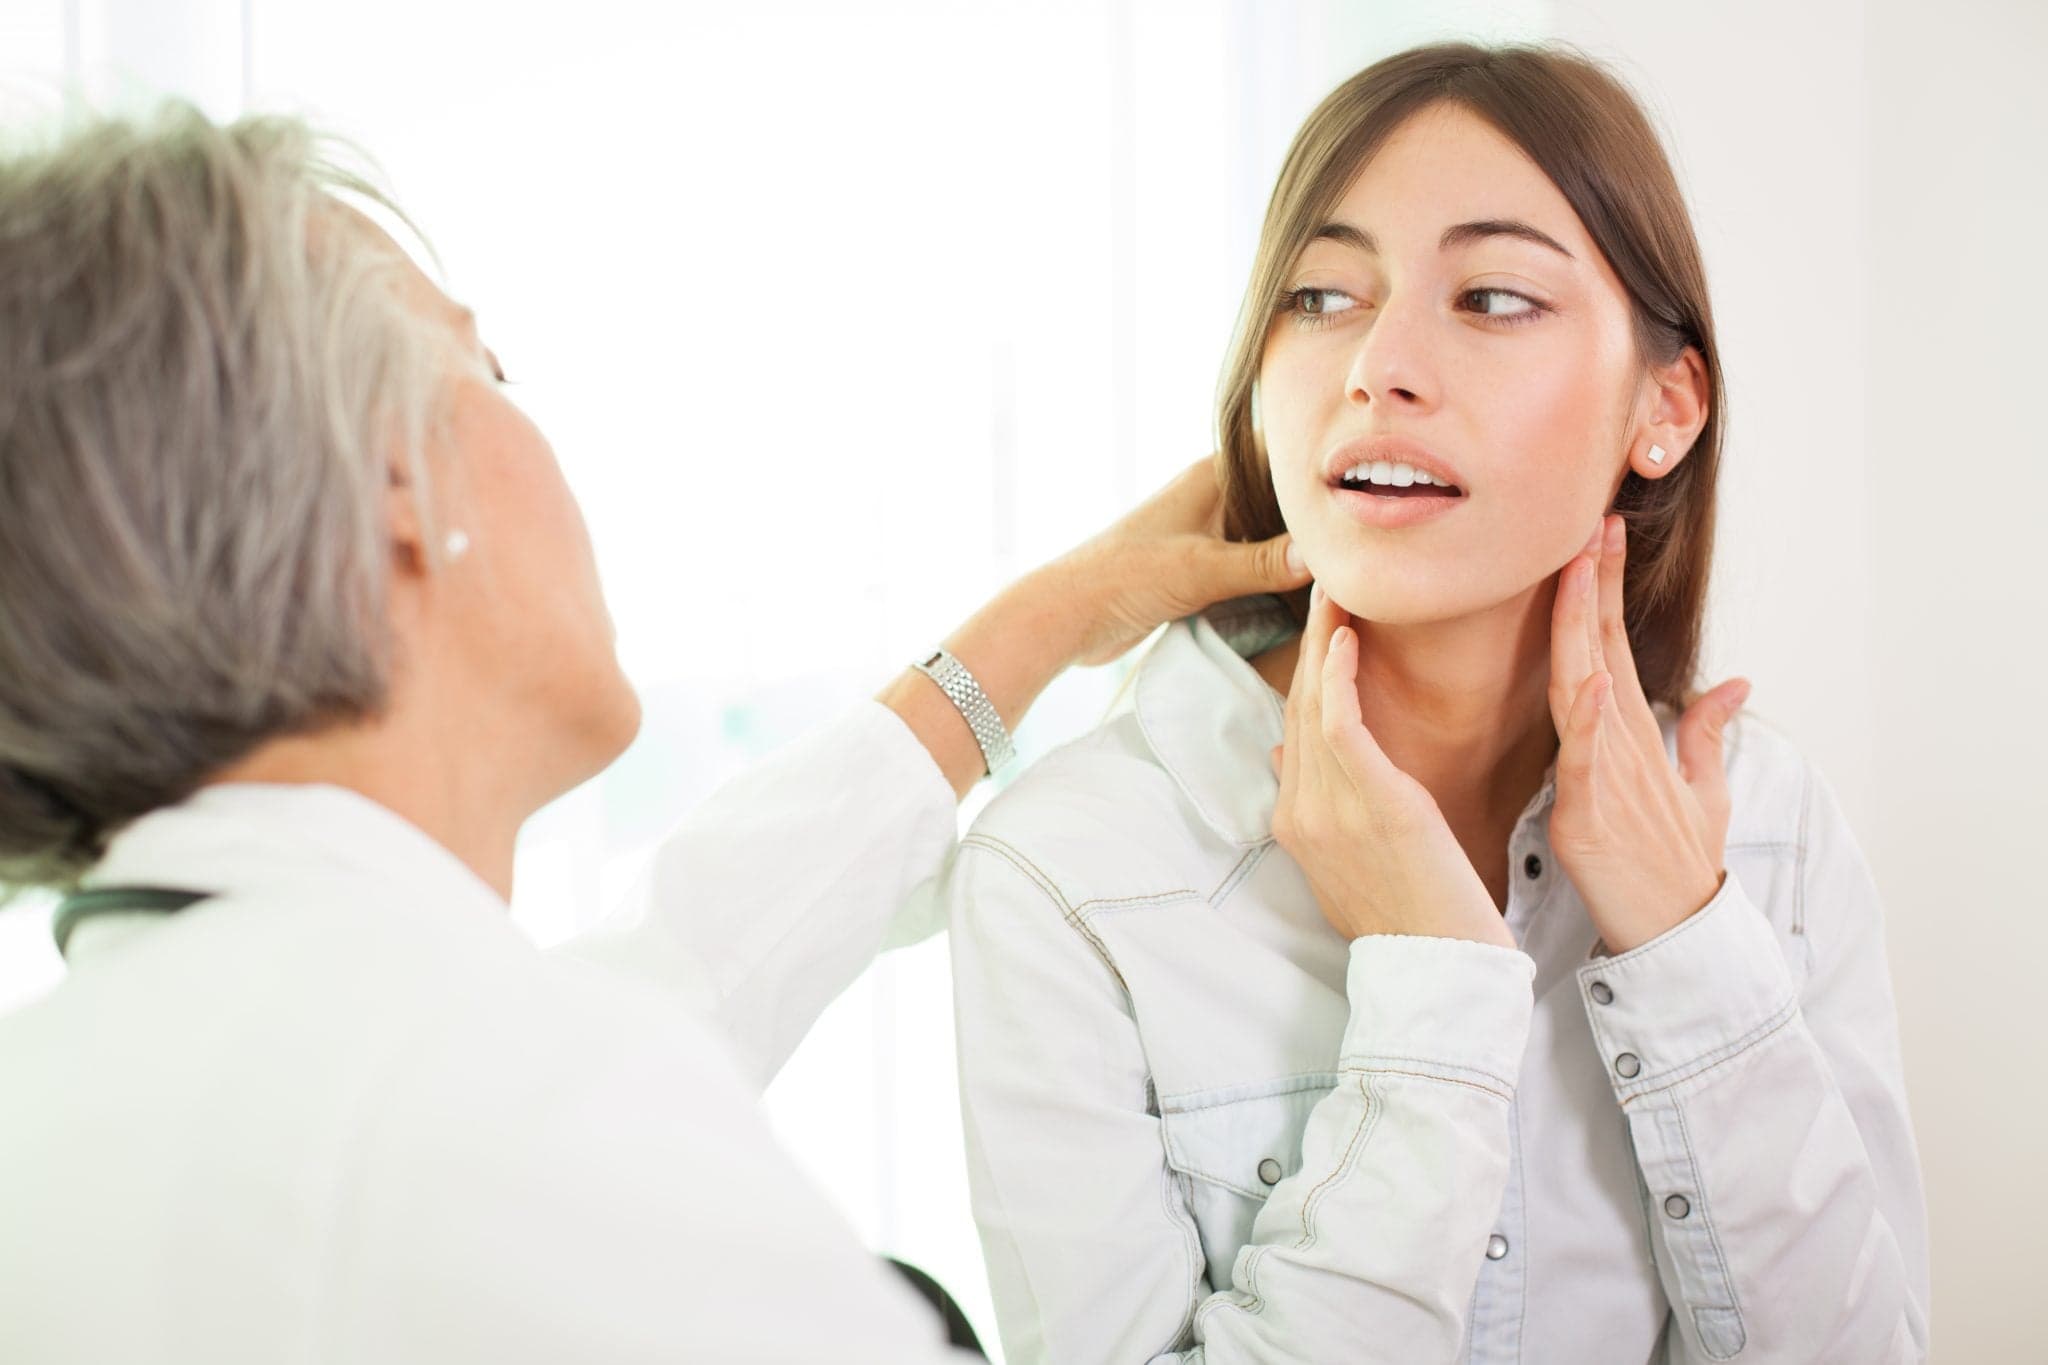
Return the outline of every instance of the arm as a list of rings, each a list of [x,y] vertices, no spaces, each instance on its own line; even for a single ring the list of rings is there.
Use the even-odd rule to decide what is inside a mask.
[[[983,773],[983,760],[971,730],[936,683],[908,667],[876,699],[720,789],[666,839],[628,913],[557,949],[653,980],[710,1018],[765,1085],[826,1007],[886,945],[912,941],[922,933],[923,886],[941,872],[955,840],[955,803]],[[945,645],[973,674],[1010,728],[1065,667],[1110,662],[1161,623],[1230,597],[1296,587],[1307,578],[1283,537],[1256,544],[1228,544],[1217,534],[1217,489],[1210,462],[1203,460],[1094,539],[1009,586],[946,639]]]
[[[337,1222],[322,1291],[331,1359],[489,1361],[499,1365],[568,1361],[886,1361],[914,1365],[965,1364],[946,1349],[937,1320],[860,1241],[774,1141],[749,1087],[703,1028],[663,996],[558,962],[533,964],[514,990],[488,972],[455,984],[442,1030],[425,1029],[376,1095],[335,1178],[354,1196]]]
[[[1666,1359],[1674,1365],[1706,1365],[1740,1351],[1742,1361],[1918,1362],[1927,1358],[1929,1273],[1923,1194],[1903,1083],[1878,894],[1854,837],[1826,781],[1809,768],[1804,844],[1798,875],[1813,968],[1797,997],[1775,933],[1732,874],[1706,908],[1632,952],[1583,966],[1579,980],[1597,1043],[1627,1119],[1643,1177],[1656,1262],[1675,1320]],[[1641,1059],[1633,1078],[1617,1075],[1613,1060],[1625,1053]]]
[[[1211,1284],[1179,1176],[1168,1166],[1136,1023],[1123,984],[1049,886],[1003,850],[970,839],[956,860],[949,885],[962,1090],[975,1214],[987,1257],[1007,1358],[1015,1365],[1129,1365],[1133,1362],[1425,1362],[1451,1359],[1507,1176],[1507,1113],[1530,1019],[1533,966],[1521,953],[1485,944],[1394,935],[1363,936],[1352,944],[1347,987],[1352,1004],[1335,1086],[1315,1101],[1302,1136],[1300,1168],[1272,1188],[1226,1285]]]

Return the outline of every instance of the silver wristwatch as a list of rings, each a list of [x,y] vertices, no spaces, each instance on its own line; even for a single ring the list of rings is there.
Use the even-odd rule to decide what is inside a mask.
[[[954,704],[970,727],[984,756],[986,775],[992,775],[1016,756],[1014,746],[995,709],[969,670],[942,647],[914,666],[933,680]]]

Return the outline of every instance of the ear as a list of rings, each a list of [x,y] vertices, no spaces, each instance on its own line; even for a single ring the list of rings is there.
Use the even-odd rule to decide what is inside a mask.
[[[426,530],[419,505],[418,487],[401,459],[395,458],[387,462],[383,509],[386,536],[391,548],[393,569],[404,578],[424,578],[431,572],[433,560],[426,543]]]
[[[1628,467],[1646,479],[1660,479],[1677,467],[1689,453],[1707,421],[1711,396],[1705,362],[1697,349],[1688,345],[1670,364],[1648,371],[1647,407],[1627,449]],[[1653,446],[1660,452],[1662,458],[1652,458]]]

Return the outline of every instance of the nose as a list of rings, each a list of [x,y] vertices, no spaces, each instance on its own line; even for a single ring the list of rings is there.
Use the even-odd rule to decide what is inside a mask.
[[[1397,411],[1428,411],[1439,399],[1435,360],[1430,351],[1431,317],[1425,301],[1419,297],[1408,300],[1392,294],[1380,306],[1352,352],[1346,380],[1348,401],[1363,406],[1381,405],[1391,413]]]

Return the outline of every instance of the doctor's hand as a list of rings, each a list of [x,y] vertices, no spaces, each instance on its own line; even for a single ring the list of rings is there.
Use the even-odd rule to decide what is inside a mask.
[[[1326,919],[1347,939],[1372,934],[1405,934],[1474,940],[1513,949],[1518,947],[1478,874],[1427,789],[1391,762],[1362,722],[1357,695],[1358,635],[1343,612],[1318,585],[1313,595],[1285,711],[1285,740],[1273,755],[1280,788],[1272,823],[1275,840],[1300,863]]]
[[[1309,574],[1287,535],[1256,543],[1234,543],[1222,539],[1222,499],[1213,455],[1190,465],[1138,507],[1087,542],[1045,566],[1036,575],[1053,599],[1063,603],[1075,629],[1073,662],[1088,665],[1106,664],[1123,654],[1161,624],[1195,613],[1212,604],[1237,597],[1297,590],[1309,583]]]
[[[1072,664],[1107,664],[1160,625],[1232,597],[1297,590],[1309,579],[1287,536],[1252,544],[1226,542],[1221,535],[1221,494],[1213,455],[1188,467],[1149,499],[1082,545],[1010,584],[942,643],[972,673],[1006,728],[1013,730],[1046,685]],[[915,669],[907,669],[878,694],[929,751],[957,795],[964,795],[984,773],[983,757],[970,727],[936,684]]]
[[[1750,684],[1740,678],[1724,682],[1695,700],[1679,720],[1675,769],[1637,674],[1625,625],[1623,594],[1626,531],[1623,518],[1610,513],[1560,575],[1553,612],[1549,701],[1560,744],[1549,833],[1552,849],[1582,898],[1609,952],[1624,953],[1671,929],[1710,902],[1724,881],[1723,856],[1730,810],[1722,753],[1723,729],[1747,698]]]

